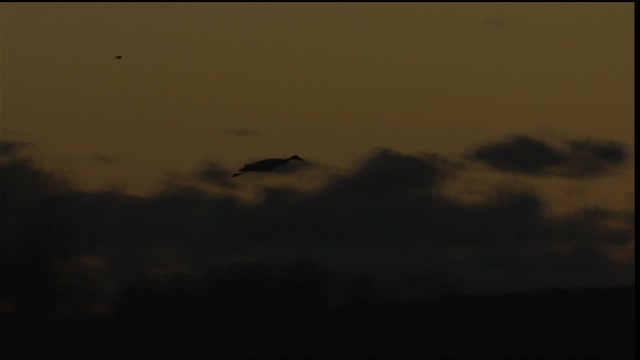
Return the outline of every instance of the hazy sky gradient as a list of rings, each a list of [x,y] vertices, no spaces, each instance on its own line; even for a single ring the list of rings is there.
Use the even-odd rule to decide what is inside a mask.
[[[296,154],[330,166],[347,167],[377,145],[408,153],[435,152],[456,159],[471,147],[501,140],[512,134],[527,134],[554,142],[591,138],[621,142],[634,149],[634,129],[634,7],[633,3],[348,3],[291,4],[263,3],[2,3],[0,12],[1,50],[1,139],[35,144],[30,150],[47,165],[64,172],[89,190],[115,184],[135,193],[146,193],[168,172],[189,173],[207,158],[235,170],[250,160]],[[633,166],[628,165],[613,175],[591,180],[548,178],[526,180],[543,188],[557,204],[600,204],[616,208],[633,209]],[[470,184],[495,179],[495,173],[474,165],[454,192],[460,196]]]

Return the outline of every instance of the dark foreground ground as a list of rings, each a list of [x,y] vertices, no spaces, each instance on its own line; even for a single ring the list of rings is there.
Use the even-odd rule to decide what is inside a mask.
[[[57,321],[33,318],[5,319],[0,330],[5,334],[0,341],[0,356],[4,358],[248,358],[384,358],[631,358],[635,357],[635,288],[608,288],[600,289],[552,290],[523,294],[480,296],[451,296],[412,302],[386,301],[361,301],[342,306],[331,306],[321,302],[306,301],[279,303],[244,297],[221,299],[214,304],[201,302],[174,295],[140,291],[132,296],[115,314],[91,320]]]

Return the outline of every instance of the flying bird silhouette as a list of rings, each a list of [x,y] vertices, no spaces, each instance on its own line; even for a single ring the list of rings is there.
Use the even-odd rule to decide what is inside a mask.
[[[247,172],[266,172],[271,171],[277,167],[288,163],[290,160],[305,161],[297,155],[294,155],[287,159],[279,159],[277,158],[264,160],[248,164],[241,168],[238,173],[233,174],[232,177],[235,177],[243,174]]]

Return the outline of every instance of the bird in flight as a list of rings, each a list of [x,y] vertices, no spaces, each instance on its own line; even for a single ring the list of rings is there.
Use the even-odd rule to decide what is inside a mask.
[[[305,161],[297,155],[294,155],[287,159],[279,159],[277,158],[264,160],[248,164],[241,168],[238,173],[233,174],[232,177],[235,177],[243,174],[247,172],[266,172],[271,171],[277,167],[286,164],[292,160]]]
[[[117,60],[121,60],[122,58],[122,56],[121,55],[117,55],[113,57]]]

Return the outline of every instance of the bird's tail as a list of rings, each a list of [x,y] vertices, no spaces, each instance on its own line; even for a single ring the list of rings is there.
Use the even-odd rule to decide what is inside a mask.
[[[240,173],[236,173],[232,175],[232,177],[236,177],[241,175],[245,173],[242,172],[238,172]]]

